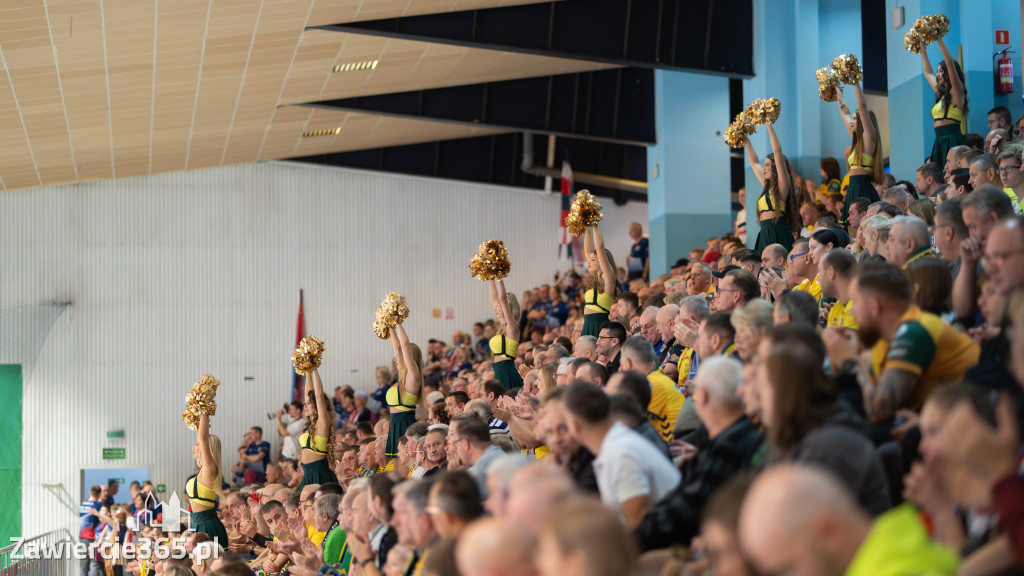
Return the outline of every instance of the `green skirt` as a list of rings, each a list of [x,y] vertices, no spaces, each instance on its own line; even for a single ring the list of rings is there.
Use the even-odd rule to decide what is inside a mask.
[[[326,483],[338,483],[337,476],[330,467],[326,458],[307,463],[302,464],[303,474],[302,480],[296,489],[298,493],[307,485],[316,484],[318,485]]]
[[[760,254],[768,246],[774,244],[781,244],[787,251],[791,251],[795,240],[792,233],[782,218],[759,220],[759,230],[756,241],[755,250]]]
[[[584,313],[584,322],[581,335],[599,336],[600,328],[609,318],[609,314],[605,313],[595,312],[593,313]]]
[[[862,174],[860,175],[853,175],[849,177],[849,182],[847,192],[844,201],[844,205],[841,216],[841,223],[846,225],[847,221],[849,208],[852,202],[859,198],[867,198],[872,203],[880,201],[877,191],[872,182],[872,176]]]
[[[523,387],[523,380],[516,368],[514,360],[505,359],[507,360],[497,361],[493,363],[493,369],[496,379],[502,383],[506,390]]]
[[[399,441],[409,427],[416,422],[415,411],[399,412],[391,413],[385,454],[389,458],[398,457]]]
[[[196,532],[206,533],[218,544],[223,547],[228,544],[228,538],[225,526],[219,518],[215,509],[210,509],[191,513],[191,528]]]
[[[934,126],[935,138],[930,158],[930,162],[935,162],[941,167],[945,166],[948,151],[955,146],[968,144],[966,136],[962,134],[958,124],[950,124],[952,125]]]

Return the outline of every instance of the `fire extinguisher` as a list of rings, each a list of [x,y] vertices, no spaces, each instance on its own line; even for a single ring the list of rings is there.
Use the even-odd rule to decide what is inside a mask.
[[[1008,54],[1012,52],[1009,47],[994,54],[993,59],[999,57],[994,66],[995,80],[995,92],[998,94],[1008,94],[1013,93],[1014,89],[1013,82],[1013,74],[1014,76],[1012,61]]]

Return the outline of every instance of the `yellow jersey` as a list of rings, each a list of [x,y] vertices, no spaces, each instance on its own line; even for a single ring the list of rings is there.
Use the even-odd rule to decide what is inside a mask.
[[[911,372],[919,377],[909,408],[919,411],[928,395],[940,386],[960,381],[967,369],[978,362],[980,348],[969,336],[954,329],[937,316],[912,306],[902,317],[892,341],[879,340],[872,349],[871,377],[877,382],[880,375],[886,370],[892,368]]]
[[[647,408],[649,420],[661,436],[668,442],[674,440],[673,431],[676,419],[685,401],[685,397],[677,390],[674,382],[659,371],[655,370],[647,374],[647,378],[651,387],[651,401]]]
[[[827,327],[836,328],[844,328],[857,331],[858,327],[852,313],[852,300],[844,303],[837,301],[832,307],[829,312],[827,320]]]

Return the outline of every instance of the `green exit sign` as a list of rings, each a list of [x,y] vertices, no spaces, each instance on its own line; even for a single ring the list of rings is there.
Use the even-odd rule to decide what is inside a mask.
[[[164,484],[158,484],[157,487],[157,492],[160,493],[166,493],[166,485]]]
[[[123,429],[110,429],[106,431],[107,438],[124,438],[125,434]]]
[[[125,448],[102,448],[103,460],[125,460]]]

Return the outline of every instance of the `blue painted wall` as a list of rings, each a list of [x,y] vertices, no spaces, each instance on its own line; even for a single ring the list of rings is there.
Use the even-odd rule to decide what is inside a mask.
[[[830,64],[833,57],[846,53],[857,55],[863,65],[862,50],[862,42],[861,9],[859,0],[828,0],[820,3],[819,8],[820,23],[819,48],[820,59],[819,68]],[[819,97],[817,106],[821,120],[821,157],[833,157],[840,161],[841,170],[845,173],[844,149],[850,144],[850,138],[841,121],[836,103],[825,103]],[[857,107],[853,91],[847,87],[843,93],[851,110]]]
[[[718,236],[731,229],[729,149],[720,136],[730,121],[728,82],[726,78],[659,70],[655,72],[657,144],[648,148],[648,206],[650,241],[650,274],[652,278],[668,271],[670,265],[696,247],[703,247],[708,237]]]
[[[984,135],[987,131],[987,111],[998,105],[1007,106],[1015,119],[1021,112],[1020,96],[1021,92],[1020,23],[1020,3],[1012,0],[901,0],[897,3],[904,8],[905,25],[897,30],[887,27],[887,58],[889,85],[891,167],[896,178],[913,178],[915,171],[930,153],[934,138],[933,126],[929,111],[934,101],[934,94],[923,76],[920,57],[908,52],[903,45],[903,35],[921,15],[943,13],[951,18],[951,28],[944,41],[956,58],[958,45],[963,45],[963,60],[969,99],[968,131]],[[1010,30],[1010,41],[1018,53],[1012,55],[1015,73],[1015,94],[994,96],[992,55],[997,49],[993,32],[997,28]],[[938,47],[929,46],[928,55],[934,67],[942,60]],[[896,0],[888,0],[886,6],[889,13],[896,7]]]

